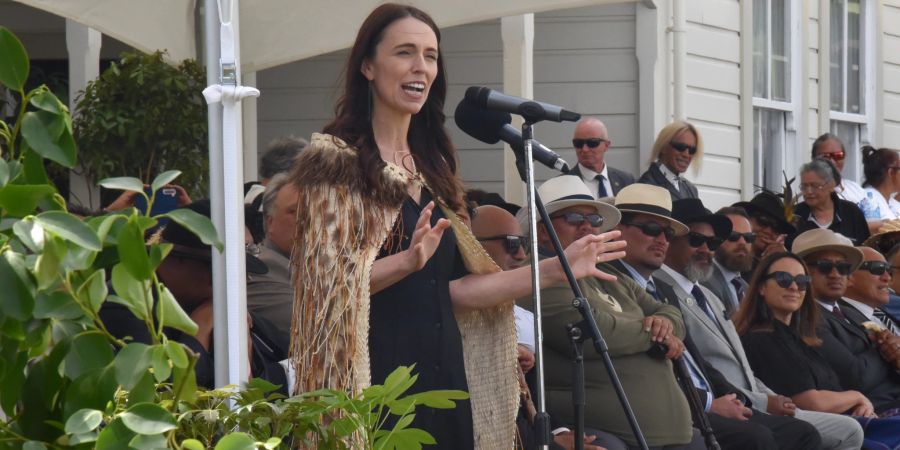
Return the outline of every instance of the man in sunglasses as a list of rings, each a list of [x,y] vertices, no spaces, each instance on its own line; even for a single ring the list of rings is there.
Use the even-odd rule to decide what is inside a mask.
[[[847,303],[847,309],[853,308],[854,313],[846,312],[850,315],[859,312],[857,318],[864,319],[859,323],[872,322],[880,328],[877,332],[870,330],[884,358],[900,368],[900,321],[881,308],[889,302],[889,284],[892,278],[890,265],[879,252],[869,247],[856,247],[863,252],[864,260],[860,267],[850,275],[847,289],[843,301]]]
[[[748,283],[742,274],[751,270],[754,263],[753,245],[756,240],[756,234],[752,232],[751,223],[747,214],[741,207],[725,207],[716,212],[730,220],[733,228],[729,235],[715,251],[712,277],[700,283],[712,291],[723,303],[725,307],[725,317],[729,319],[737,309],[745,293]]]
[[[846,292],[850,273],[860,267],[864,259],[864,253],[853,246],[849,239],[828,229],[813,229],[800,234],[793,243],[793,252],[803,259],[809,268],[812,281],[812,294],[818,303],[821,316],[816,334],[823,341],[818,351],[837,373],[842,387],[862,392],[872,403],[877,414],[882,414],[900,406],[900,378],[895,365],[884,358],[877,344],[861,324],[867,320],[847,303],[840,301]]]
[[[818,137],[812,144],[811,156],[813,159],[818,158],[826,159],[832,162],[839,171],[843,173],[844,163],[847,156],[843,142],[836,136],[830,133],[825,133]],[[854,181],[842,177],[840,185],[836,192],[840,198],[858,204],[866,198],[866,193],[860,184]]]
[[[576,126],[572,142],[579,162],[567,175],[573,175],[578,176],[582,179],[596,199],[617,195],[622,188],[635,182],[634,175],[611,167],[605,161],[604,157],[612,142],[609,138],[607,129],[604,123],[595,117],[584,117]]]
[[[784,244],[786,235],[796,234],[796,228],[785,219],[785,206],[781,198],[770,192],[764,191],[756,195],[749,201],[736,202],[732,206],[744,209],[749,217],[751,225],[751,232],[757,236],[752,244],[754,260],[753,265],[754,269],[757,262],[768,254],[787,251]],[[749,280],[753,270],[743,272],[744,279]]]

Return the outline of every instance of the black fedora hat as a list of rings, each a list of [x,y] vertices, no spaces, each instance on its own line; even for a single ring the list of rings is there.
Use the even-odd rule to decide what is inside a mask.
[[[705,207],[700,199],[692,198],[687,198],[674,201],[672,211],[673,218],[689,226],[692,223],[706,223],[712,226],[715,236],[721,239],[726,239],[730,234],[732,230],[732,224],[730,219],[723,215],[715,214]]]
[[[171,255],[203,262],[211,263],[212,257],[212,246],[204,244],[194,233],[174,221],[170,220],[160,234],[160,241],[174,245],[169,255]],[[268,268],[265,263],[249,253],[246,253],[246,272],[253,274],[268,274]],[[204,199],[192,203],[184,207],[208,218],[211,216],[209,200]]]
[[[744,201],[736,203],[732,206],[744,208],[751,217],[759,215],[765,216],[775,221],[777,228],[775,230],[782,234],[792,234],[796,232],[796,228],[785,219],[785,210],[783,200],[773,193],[764,191],[756,195],[748,202]]]

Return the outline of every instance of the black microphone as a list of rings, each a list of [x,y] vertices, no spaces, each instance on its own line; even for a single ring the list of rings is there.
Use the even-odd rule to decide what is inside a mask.
[[[475,106],[485,109],[495,110],[523,116],[526,120],[533,123],[542,120],[548,120],[557,122],[568,121],[578,121],[581,116],[577,113],[565,110],[558,106],[526,99],[509,95],[484,87],[472,86],[467,89],[465,98],[471,101]]]
[[[467,99],[463,99],[458,105],[454,114],[454,118],[458,127],[467,134],[480,141],[490,144],[494,144],[501,140],[509,144],[517,156],[524,155],[524,145],[521,132],[510,125],[511,119],[510,113],[480,109]],[[570,170],[569,165],[560,156],[537,141],[532,139],[532,155],[535,160],[550,168],[566,173]]]

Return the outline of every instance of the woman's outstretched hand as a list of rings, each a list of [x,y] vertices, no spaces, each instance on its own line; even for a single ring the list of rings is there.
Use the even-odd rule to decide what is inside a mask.
[[[596,266],[597,264],[623,258],[625,254],[626,241],[618,239],[622,233],[618,229],[596,235],[589,235],[575,241],[565,249],[565,254],[571,266],[574,276],[578,279],[591,276],[608,281],[615,281],[616,277],[600,270]]]
[[[431,224],[431,218],[435,203],[432,201],[423,209],[417,221],[415,229],[412,236],[409,248],[405,251],[409,272],[414,272],[422,269],[437,249],[442,237],[443,233],[450,225],[449,219],[440,219],[433,227]]]

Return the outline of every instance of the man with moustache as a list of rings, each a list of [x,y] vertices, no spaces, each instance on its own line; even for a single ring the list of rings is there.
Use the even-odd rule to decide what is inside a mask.
[[[585,117],[576,126],[572,142],[579,162],[567,175],[579,176],[587,186],[592,195],[597,199],[615,195],[623,188],[635,182],[634,175],[611,167],[604,161],[605,154],[612,144],[605,124],[599,119],[592,117]]]
[[[732,230],[729,235],[715,251],[712,277],[700,283],[709,289],[723,302],[725,309],[725,317],[729,319],[738,308],[748,285],[747,280],[743,278],[742,273],[750,271],[753,265],[753,257],[752,246],[756,239],[756,234],[752,232],[749,217],[743,209],[738,207],[726,207],[719,210],[717,214],[727,217],[732,222]]]
[[[842,388],[861,391],[872,403],[876,413],[881,414],[900,407],[900,376],[895,365],[883,357],[878,345],[861,325],[865,318],[845,302],[840,301],[846,292],[850,274],[862,264],[864,255],[862,251],[854,247],[849,239],[830,230],[818,228],[799,234],[793,244],[793,252],[805,261],[810,270],[812,293],[818,304],[821,317],[816,331],[823,344],[816,349],[836,372]]]

